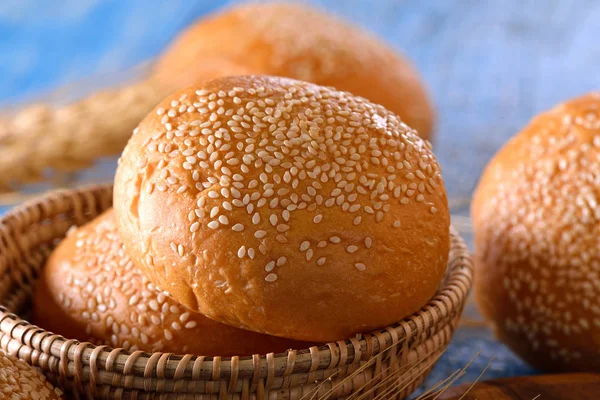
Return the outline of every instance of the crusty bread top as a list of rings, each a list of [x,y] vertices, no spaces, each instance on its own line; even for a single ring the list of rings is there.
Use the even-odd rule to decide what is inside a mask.
[[[181,303],[229,325],[279,336],[312,341],[337,340],[396,321],[421,308],[435,292],[445,270],[449,248],[449,217],[446,195],[439,167],[428,144],[386,108],[347,93],[291,79],[268,77],[232,77],[213,80],[200,87],[189,88],[165,99],[140,125],[124,151],[115,180],[114,202],[121,236],[130,256],[158,286],[168,291]]]

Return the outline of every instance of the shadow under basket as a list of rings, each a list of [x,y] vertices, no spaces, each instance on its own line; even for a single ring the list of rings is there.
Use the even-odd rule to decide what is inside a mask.
[[[0,219],[0,305],[0,347],[28,363],[41,368],[52,381],[78,398],[122,399],[269,399],[392,398],[405,398],[421,383],[445,349],[457,325],[471,285],[473,271],[470,255],[463,241],[455,231],[451,230],[451,247],[448,268],[438,293],[417,313],[387,328],[359,335],[349,340],[328,343],[322,346],[288,351],[280,354],[257,355],[246,357],[208,357],[162,353],[130,352],[73,340],[48,332],[26,321],[30,307],[33,285],[47,257],[71,226],[84,224],[112,205],[112,190],[111,186],[96,186],[55,192],[21,206]]]

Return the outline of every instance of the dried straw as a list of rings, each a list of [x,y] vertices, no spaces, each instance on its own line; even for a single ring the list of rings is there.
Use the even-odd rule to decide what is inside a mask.
[[[59,171],[75,171],[91,166],[95,160],[101,157],[120,153],[137,124],[167,93],[155,80],[150,79],[123,87],[104,90],[65,106],[54,107],[46,104],[37,104],[31,105],[15,113],[0,118],[0,191],[5,191],[20,184],[43,180],[45,170],[52,169]]]

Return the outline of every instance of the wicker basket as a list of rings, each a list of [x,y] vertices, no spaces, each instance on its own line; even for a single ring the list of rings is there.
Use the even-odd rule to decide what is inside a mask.
[[[420,312],[386,329],[364,334],[350,340],[328,343],[324,346],[273,354],[226,358],[162,353],[131,352],[67,339],[34,326],[18,316],[27,317],[34,282],[49,253],[70,227],[86,223],[111,205],[112,191],[110,186],[97,186],[80,189],[55,192],[12,211],[0,219],[0,304],[0,347],[31,364],[38,366],[55,382],[79,398],[128,399],[158,398],[163,399],[299,399],[336,398],[348,396],[352,398],[404,398],[418,386],[446,347],[456,326],[471,285],[473,271],[469,253],[460,237],[453,231],[449,265],[446,276],[438,293]]]

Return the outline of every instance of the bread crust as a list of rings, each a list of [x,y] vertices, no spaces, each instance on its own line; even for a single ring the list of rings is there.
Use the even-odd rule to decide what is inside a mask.
[[[171,293],[178,302],[225,324],[272,335],[311,341],[339,340],[399,321],[425,305],[438,288],[449,256],[449,214],[443,180],[429,144],[383,107],[347,93],[292,79],[253,76],[220,78],[179,92],[165,99],[141,124],[127,145],[116,173],[114,201],[119,230],[127,252],[153,282]]]
[[[221,324],[202,315],[188,310],[174,301],[144,277],[127,256],[117,233],[112,208],[85,226],[76,229],[55,249],[42,271],[42,275],[36,286],[34,301],[34,321],[37,325],[68,338],[125,348],[131,351],[140,349],[149,352],[161,351],[182,354],[187,353],[208,356],[240,356],[282,352],[291,348],[300,349],[310,347],[307,343],[254,333]]]
[[[597,247],[600,234],[600,176],[598,165],[600,154],[600,94],[592,93],[571,100],[537,116],[496,154],[486,168],[475,192],[472,204],[472,215],[475,232],[476,298],[482,312],[493,325],[496,335],[528,362],[541,369],[551,371],[567,371],[600,370],[600,308],[596,307],[600,285],[600,252]]]

